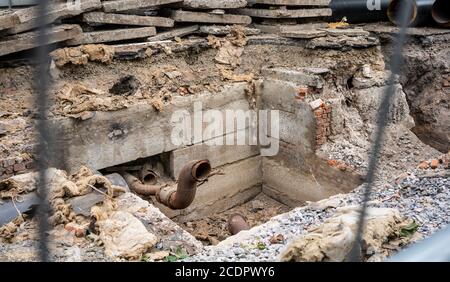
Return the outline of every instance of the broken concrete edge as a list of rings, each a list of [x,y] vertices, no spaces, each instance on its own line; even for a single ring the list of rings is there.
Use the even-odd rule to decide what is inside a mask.
[[[0,40],[0,55],[1,56],[35,48],[38,47],[37,38],[39,32],[33,31],[31,32],[6,37],[6,40]],[[77,25],[60,25],[51,28],[48,33],[50,38],[48,44],[50,44],[70,40],[76,38],[82,34],[81,27]]]
[[[46,20],[49,25],[59,19],[67,17],[74,16],[78,15],[84,12],[94,10],[101,7],[101,0],[86,0],[80,2],[78,6],[74,7],[75,6],[68,5],[68,3],[56,3],[51,6],[48,11]],[[19,24],[11,28],[6,32],[9,34],[15,34],[31,30],[37,27],[38,22],[39,12],[38,7],[34,6],[33,7],[25,8],[17,10],[13,13],[19,18]]]

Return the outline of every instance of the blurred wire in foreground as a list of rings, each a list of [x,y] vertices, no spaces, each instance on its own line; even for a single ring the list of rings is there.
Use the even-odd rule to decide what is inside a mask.
[[[412,11],[412,1],[402,1],[401,8],[400,19],[401,27],[396,39],[395,42],[394,50],[390,64],[391,75],[388,84],[388,88],[383,97],[377,116],[377,127],[375,133],[375,140],[371,152],[368,169],[366,177],[366,183],[361,210],[360,218],[358,224],[356,238],[353,246],[348,258],[349,261],[361,261],[361,246],[364,229],[368,203],[370,200],[371,192],[373,188],[374,180],[377,168],[386,126],[387,126],[391,102],[395,94],[395,84],[396,76],[400,73],[403,60],[403,48],[406,42],[406,33],[408,26],[408,18]]]
[[[37,144],[36,156],[37,166],[39,173],[39,178],[37,182],[37,189],[40,201],[37,211],[38,222],[39,226],[39,250],[40,260],[45,262],[50,260],[50,257],[48,233],[50,230],[49,218],[52,213],[48,198],[48,186],[47,171],[50,161],[49,144],[53,144],[49,130],[48,121],[49,98],[47,93],[49,89],[50,81],[47,70],[47,61],[49,50],[48,44],[49,40],[47,31],[46,31],[48,0],[41,0],[38,6],[38,16],[37,20],[38,28],[38,35],[37,42],[39,47],[36,50],[36,65],[34,77],[36,90],[36,98],[35,102],[38,117],[36,125],[38,146]]]

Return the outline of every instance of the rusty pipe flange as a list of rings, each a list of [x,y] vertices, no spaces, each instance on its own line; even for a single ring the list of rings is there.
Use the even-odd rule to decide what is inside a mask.
[[[250,227],[247,222],[245,218],[242,214],[236,213],[231,215],[230,216],[227,223],[227,224],[229,232],[233,235],[237,234],[242,231],[250,229]]]
[[[168,207],[172,209],[174,209],[174,208],[171,204],[171,198],[173,194],[177,191],[177,187],[173,186],[168,186],[160,189],[156,196],[157,201]]]

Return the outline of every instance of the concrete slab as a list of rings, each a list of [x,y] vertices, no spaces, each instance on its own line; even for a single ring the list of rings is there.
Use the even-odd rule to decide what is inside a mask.
[[[59,19],[78,15],[84,12],[93,10],[101,7],[101,0],[80,0],[79,5],[70,6],[65,3],[57,3],[50,6],[47,15],[46,19],[49,24]],[[21,9],[16,10],[14,14],[18,16],[19,20],[19,24],[16,26],[8,30],[8,34],[15,34],[30,30],[36,28],[38,25],[38,19],[39,15],[38,6]]]
[[[247,0],[247,1],[249,5],[262,4],[273,5],[292,6],[329,6],[331,0]]]
[[[179,10],[177,11],[171,11],[171,18],[177,22],[189,22],[206,23],[229,24],[238,24],[247,25],[251,23],[251,18],[247,16],[243,15],[239,15],[227,14],[222,15],[209,13],[198,12],[184,11]]]
[[[222,9],[239,8],[244,7],[248,4],[246,0],[184,0],[183,4],[182,2],[182,7],[192,9]]]
[[[262,18],[302,18],[323,17],[332,16],[332,10],[327,8],[313,9],[299,9],[295,10],[281,9],[261,9],[245,8],[243,9],[238,9],[232,10],[238,14],[245,15],[253,17]]]
[[[37,40],[38,36],[38,32],[30,32],[6,37],[0,41],[0,56],[27,50],[34,48],[38,46]],[[50,44],[64,41],[75,38],[81,35],[82,33],[80,26],[76,25],[60,25],[49,29],[49,34],[50,38],[48,43]]]
[[[107,24],[128,25],[145,26],[168,27],[174,27],[174,22],[171,18],[157,17],[145,16],[131,15],[110,13],[96,12],[91,12],[83,14],[83,21],[90,24]]]
[[[132,39],[143,38],[156,35],[156,29],[153,27],[140,27],[138,28],[117,29],[104,31],[84,32],[78,37],[74,39],[67,42],[68,46],[87,44],[91,44],[107,42],[111,42]]]
[[[221,36],[229,34],[233,28],[233,26],[229,25],[205,25],[200,27],[199,31],[203,34],[207,34],[212,35]],[[249,36],[250,35],[257,35],[261,33],[260,29],[244,27],[243,30],[245,35]]]
[[[183,0],[119,0],[115,1],[103,1],[103,11],[108,12],[115,12],[131,10],[145,8],[156,7],[162,5],[177,3],[183,2]]]
[[[0,9],[0,30],[11,28],[20,23],[19,17],[15,14],[13,12],[5,11],[1,11]]]
[[[159,33],[156,35],[148,38],[147,41],[151,42],[160,41],[171,39],[175,37],[182,37],[187,35],[192,34],[198,31],[199,27],[198,25],[194,25],[192,26],[185,27],[181,28],[177,28],[166,32]]]

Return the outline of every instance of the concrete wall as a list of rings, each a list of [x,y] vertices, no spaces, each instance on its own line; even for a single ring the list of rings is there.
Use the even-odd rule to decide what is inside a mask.
[[[235,206],[245,203],[260,193],[262,189],[261,157],[259,156],[248,158],[230,164],[219,167],[215,167],[222,173],[210,177],[208,182],[198,187],[196,197],[191,206],[184,210],[177,211],[173,211],[161,205],[156,204],[166,215],[172,218],[177,218],[178,221],[186,221],[199,219],[214,213],[225,211]]]
[[[81,165],[86,165],[94,169],[100,169],[126,163],[143,157],[147,157],[174,150],[181,147],[173,144],[171,140],[172,126],[171,119],[174,111],[181,110],[187,110],[193,119],[194,114],[193,103],[200,100],[203,105],[203,110],[212,109],[235,109],[248,110],[249,107],[245,93],[246,83],[237,83],[225,87],[221,92],[212,94],[207,92],[193,96],[175,97],[172,103],[166,106],[162,112],[158,112],[151,105],[145,104],[135,105],[123,110],[108,112],[96,112],[95,116],[89,120],[81,121],[69,118],[61,118],[52,120],[52,130],[61,151],[56,153],[70,156],[65,165],[69,171],[74,171]],[[195,142],[191,137],[191,144]],[[60,167],[63,164],[54,164]]]
[[[261,109],[279,110],[280,122],[280,151],[276,156],[264,157],[262,166],[263,174],[263,192],[285,204],[295,207],[307,201],[317,201],[331,196],[335,194],[349,192],[363,182],[358,175],[342,171],[329,166],[326,160],[320,159],[315,155],[317,118],[313,110],[307,101],[298,98],[299,88],[306,87],[323,88],[323,82],[319,76],[309,74],[301,70],[295,71],[280,68],[263,70],[263,74],[267,75],[268,79],[264,80],[261,90]],[[269,137],[276,138],[274,135]]]

